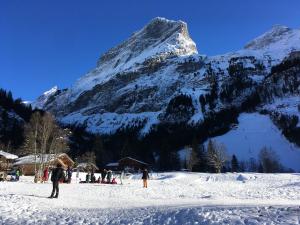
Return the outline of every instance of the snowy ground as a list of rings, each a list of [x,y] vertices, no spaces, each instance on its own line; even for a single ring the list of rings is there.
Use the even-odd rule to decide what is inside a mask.
[[[80,184],[76,183],[60,185],[61,192],[59,199],[47,199],[51,191],[51,183],[35,184],[32,177],[21,177],[21,182],[0,182],[0,224],[300,224],[300,174],[254,174],[250,173],[238,174],[213,174],[176,172],[153,174],[148,189],[143,189],[139,175],[125,180],[122,185],[90,184]]]

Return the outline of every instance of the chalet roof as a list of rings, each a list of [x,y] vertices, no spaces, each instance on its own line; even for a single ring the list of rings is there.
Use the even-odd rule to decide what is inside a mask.
[[[109,163],[105,165],[108,167],[115,167],[119,166],[119,163],[117,162],[112,162],[114,163]]]
[[[63,157],[67,157],[70,162],[71,160],[72,164],[74,163],[72,159],[66,154],[65,153],[61,153],[59,154],[48,154],[36,155],[36,159],[34,154],[25,156],[17,159],[14,165],[15,165],[34,164],[35,162],[38,163],[45,163],[56,160],[57,159]]]
[[[124,160],[128,159],[134,161],[135,161],[141,164],[148,165],[148,164],[142,161],[135,159],[131,157],[127,157],[123,158],[118,161],[119,163]]]
[[[9,159],[13,160],[18,158],[18,156],[4,151],[0,150],[0,155],[7,159]]]

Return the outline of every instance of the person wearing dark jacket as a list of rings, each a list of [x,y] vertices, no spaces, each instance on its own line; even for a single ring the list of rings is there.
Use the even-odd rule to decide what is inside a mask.
[[[66,172],[67,174],[67,183],[71,183],[72,175],[72,170],[69,165]]]
[[[101,176],[102,180],[101,182],[104,183],[105,182],[106,174],[107,176],[107,171],[105,168],[102,172]]]
[[[53,184],[53,187],[51,195],[49,198],[58,198],[59,192],[59,183],[63,178],[64,180],[64,171],[61,165],[59,164],[57,164],[57,166],[52,172],[51,180]]]
[[[147,188],[147,181],[149,178],[149,174],[146,168],[145,170],[144,168],[142,177],[143,181],[143,188]]]
[[[109,183],[110,185],[112,177],[112,172],[113,171],[109,170],[107,172],[107,183]]]

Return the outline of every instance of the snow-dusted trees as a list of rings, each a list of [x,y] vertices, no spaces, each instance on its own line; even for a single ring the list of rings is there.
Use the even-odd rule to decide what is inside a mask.
[[[207,162],[208,164],[214,172],[220,173],[227,159],[226,150],[225,146],[222,144],[217,143],[216,141],[210,140],[208,141],[207,150]]]
[[[263,147],[260,152],[259,155],[260,165],[259,172],[269,173],[280,172],[282,169],[278,156],[275,151],[274,152],[271,148]]]

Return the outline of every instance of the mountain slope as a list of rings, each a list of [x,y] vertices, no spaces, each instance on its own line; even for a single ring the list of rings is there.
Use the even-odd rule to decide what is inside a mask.
[[[300,30],[288,28],[283,26],[275,26],[269,31],[250,42],[242,49],[238,51],[211,57],[199,55],[195,44],[189,36],[186,23],[179,21],[174,21],[161,18],[155,18],[141,30],[136,32],[124,42],[102,55],[98,61],[96,68],[84,75],[69,89],[51,91],[50,95],[43,95],[34,104],[39,107],[52,112],[62,123],[84,125],[91,132],[111,135],[131,129],[135,130],[141,138],[161,133],[175,139],[181,132],[186,133],[171,147],[176,148],[190,143],[192,136],[197,135],[202,141],[209,137],[221,134],[230,130],[241,112],[248,111],[257,111],[267,113],[275,124],[289,140],[300,145],[297,141],[299,136],[299,104],[294,101],[300,93],[299,74]],[[290,99],[290,104],[285,106],[286,110],[281,109],[280,99]]]

